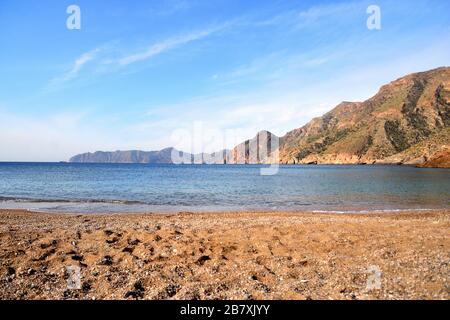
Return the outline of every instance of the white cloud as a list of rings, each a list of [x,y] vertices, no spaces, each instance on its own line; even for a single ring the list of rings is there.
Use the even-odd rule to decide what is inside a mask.
[[[58,88],[79,76],[82,69],[89,63],[96,61],[94,70],[97,74],[103,74],[118,71],[117,67],[124,67],[134,63],[144,61],[168,51],[189,43],[201,40],[221,31],[234,24],[236,21],[229,21],[222,24],[200,30],[193,31],[180,35],[168,38],[159,42],[152,44],[143,51],[127,55],[117,59],[109,57],[113,53],[112,48],[118,49],[111,45],[112,43],[116,44],[118,41],[112,41],[82,54],[72,63],[70,68],[64,73],[51,79],[46,88],[46,91],[51,91]],[[101,52],[104,58],[100,60],[98,59]]]
[[[223,86],[235,85],[240,82],[245,81],[254,80],[258,82],[268,82],[286,78],[286,74],[299,74],[307,70],[322,66],[346,55],[344,50],[339,52],[311,52],[307,54],[303,53],[299,54],[289,54],[281,52],[272,53],[262,57],[259,57],[226,73],[220,74],[215,74],[211,77],[218,85]]]
[[[123,66],[138,62],[143,61],[167,51],[189,43],[200,40],[226,28],[230,24],[226,23],[219,26],[209,28],[202,30],[195,31],[182,35],[170,38],[157,43],[153,44],[143,51],[126,56],[119,59],[115,61],[113,60],[109,62],[111,63],[117,62],[116,63]]]
[[[49,84],[49,87],[52,88],[65,83],[77,77],[79,73],[84,66],[91,61],[93,61],[101,50],[101,48],[99,47],[84,53],[77,58],[75,60],[72,64],[71,68],[65,73],[52,79]]]

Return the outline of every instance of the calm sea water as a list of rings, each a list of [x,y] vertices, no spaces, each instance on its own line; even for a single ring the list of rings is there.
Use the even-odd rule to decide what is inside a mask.
[[[280,166],[279,174],[272,176],[261,176],[259,165],[152,165],[130,164],[79,164],[57,163],[0,163],[0,208],[23,208],[56,212],[149,212],[267,210],[348,211],[450,208],[450,169],[420,169],[398,166]]]

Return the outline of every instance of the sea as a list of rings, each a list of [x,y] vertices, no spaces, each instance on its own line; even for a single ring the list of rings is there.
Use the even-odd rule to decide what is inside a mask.
[[[422,210],[450,208],[450,169],[421,169],[407,166],[297,165],[281,165],[275,175],[261,175],[262,165],[182,165],[160,164],[98,164],[52,163],[4,163],[0,164],[0,209],[26,209],[44,212],[73,213],[145,213],[270,211],[346,212],[418,211]]]

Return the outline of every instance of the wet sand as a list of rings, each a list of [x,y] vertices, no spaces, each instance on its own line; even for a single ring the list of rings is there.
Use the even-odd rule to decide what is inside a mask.
[[[338,214],[296,213],[283,212],[271,213],[229,213],[201,214],[183,213],[171,215],[152,214],[90,215],[46,214],[16,210],[0,210],[0,299],[450,299],[450,210],[408,213]],[[69,289],[68,282],[73,284],[74,276],[68,271],[67,266],[80,270],[80,281],[75,288]]]

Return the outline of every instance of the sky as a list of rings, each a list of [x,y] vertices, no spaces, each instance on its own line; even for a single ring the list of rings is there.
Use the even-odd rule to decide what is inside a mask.
[[[280,0],[159,0],[141,1],[109,0],[19,0],[0,0],[0,161],[65,161],[75,154],[99,150],[157,150],[172,146],[188,152],[210,152],[231,147],[263,130],[268,130],[280,136],[327,112],[342,101],[363,101],[376,94],[380,86],[407,74],[450,65],[450,4],[449,0],[338,1]],[[367,21],[371,16],[366,9],[374,4],[381,10],[380,28],[368,28]],[[66,12],[70,4],[80,8],[80,29],[67,28],[67,20],[73,22],[72,11]]]

